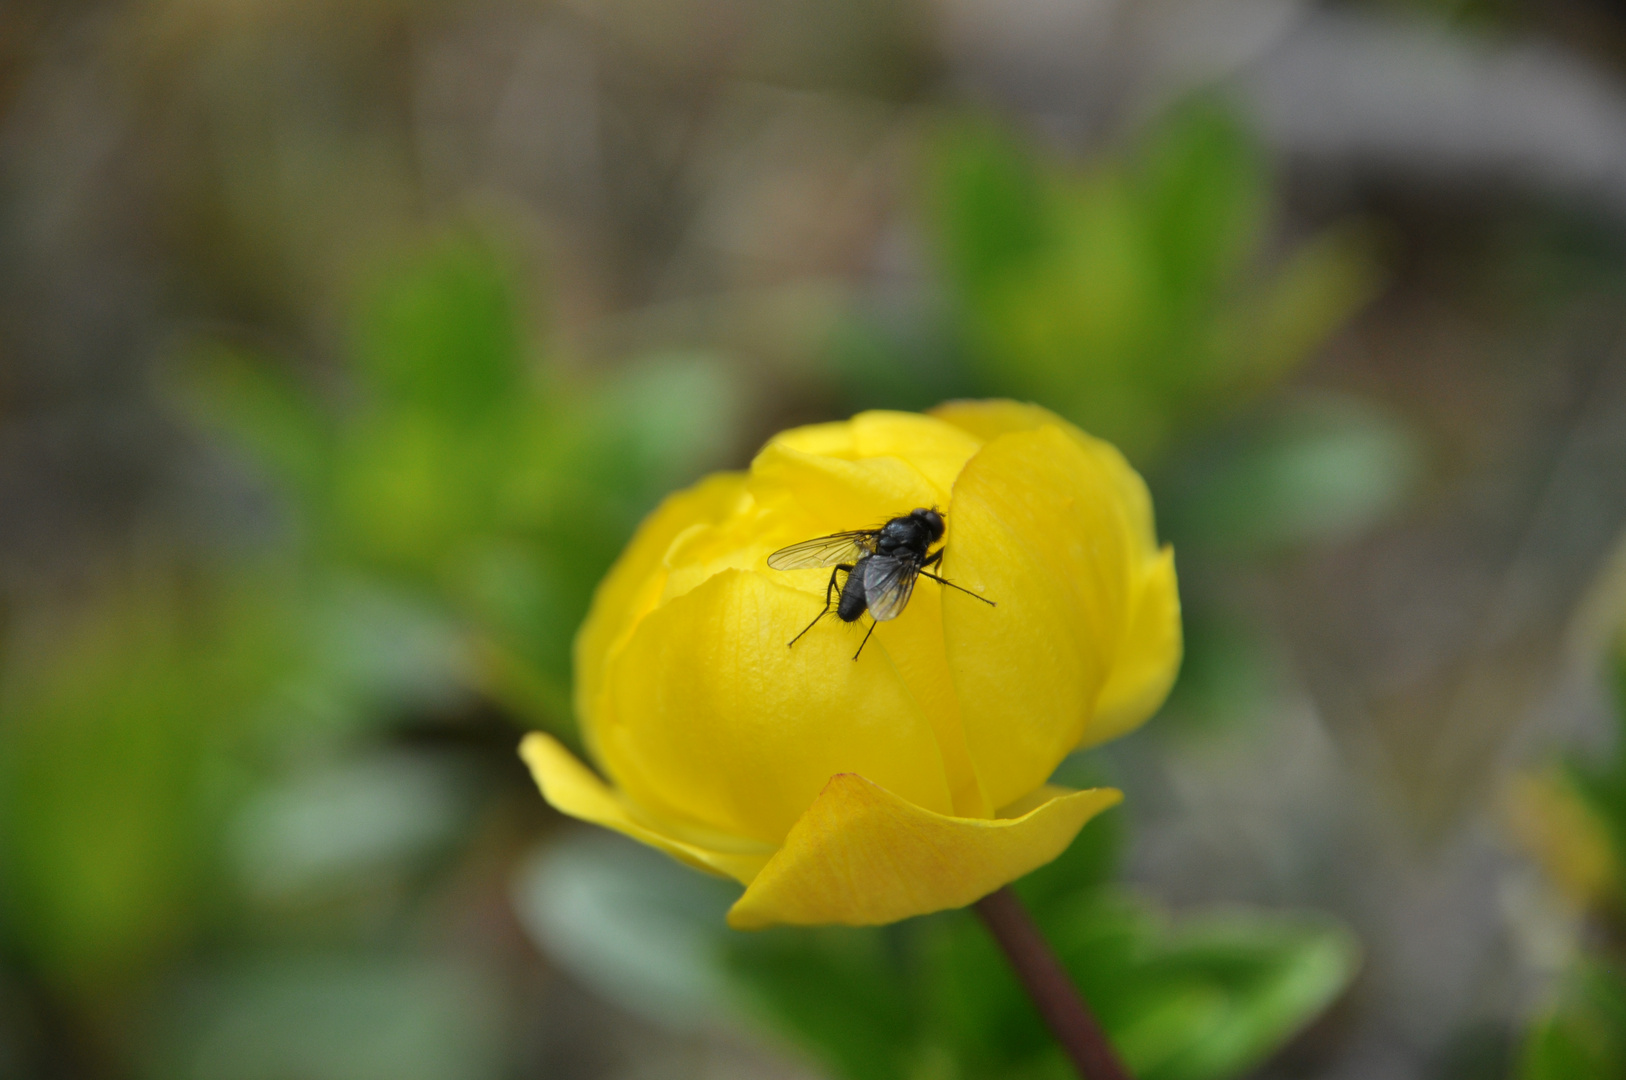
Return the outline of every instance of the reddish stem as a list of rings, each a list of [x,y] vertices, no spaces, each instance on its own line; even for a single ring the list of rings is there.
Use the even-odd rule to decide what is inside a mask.
[[[972,905],[1004,952],[1045,1022],[1084,1080],[1132,1080],[1102,1029],[1022,903],[1009,887],[1002,888]]]

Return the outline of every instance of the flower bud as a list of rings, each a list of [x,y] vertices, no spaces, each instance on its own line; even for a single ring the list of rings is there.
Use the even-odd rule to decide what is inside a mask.
[[[744,473],[717,474],[669,498],[646,520],[600,587],[576,642],[576,707],[585,743],[604,780],[546,735],[531,734],[521,748],[547,800],[564,813],[620,831],[697,867],[734,878],[747,887],[728,918],[739,929],[782,923],[878,924],[970,903],[1060,854],[1087,820],[1122,797],[1114,789],[1068,790],[1046,782],[1066,754],[1133,730],[1162,703],[1178,667],[1182,637],[1172,551],[1157,545],[1146,485],[1115,449],[1035,406],[998,401],[949,403],[926,415],[878,411],[773,437]],[[947,527],[935,573],[974,596],[921,577],[901,614],[879,624],[855,661],[869,618],[845,624],[832,613],[787,647],[824,606],[831,569],[773,570],[765,559],[777,549],[823,535],[873,527],[921,507],[940,509]]]

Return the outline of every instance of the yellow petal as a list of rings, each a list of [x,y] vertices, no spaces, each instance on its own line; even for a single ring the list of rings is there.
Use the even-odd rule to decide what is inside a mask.
[[[561,812],[589,823],[611,828],[660,850],[692,866],[749,883],[771,856],[772,847],[719,839],[708,844],[673,835],[676,830],[637,811],[569,753],[562,745],[546,734],[534,732],[523,738],[520,751],[545,799]]]
[[[850,421],[793,429],[777,436],[768,444],[810,454],[856,460],[891,456],[908,462],[946,497],[960,469],[983,441],[961,427],[934,417],[911,413],[878,410],[857,414]]]
[[[744,473],[721,473],[708,477],[692,487],[667,497],[644,521],[596,591],[588,617],[579,630],[574,644],[575,696],[577,715],[590,746],[593,740],[592,720],[603,684],[609,654],[659,599],[664,583],[663,561],[670,546],[681,534],[699,524],[715,522],[737,507],[746,490]]]
[[[1141,548],[1144,560],[1132,590],[1134,598],[1125,639],[1118,651],[1080,745],[1092,746],[1129,732],[1155,712],[1165,699],[1177,673],[1182,650],[1180,607],[1171,549],[1157,551],[1150,496],[1143,481],[1114,446],[1090,436],[1040,406],[1005,400],[948,402],[931,410],[931,414],[986,441],[1011,433],[1033,431],[1051,425],[1073,439],[1116,493],[1132,535],[1132,545]]]
[[[940,494],[938,504],[943,506],[960,471],[983,442],[957,426],[932,417],[909,413],[875,411],[858,414],[850,422],[856,455],[863,458],[895,456],[907,461],[927,478]]]
[[[958,400],[946,402],[930,410],[929,415],[960,428],[984,443],[1004,434],[1034,430],[1047,424],[1065,424],[1055,413],[1036,405],[1004,399]]]
[[[856,456],[852,428],[847,421],[833,421],[794,428],[777,433],[763,446],[764,450],[776,447],[793,449],[802,453],[851,459]]]
[[[833,773],[861,771],[919,805],[950,813],[952,801],[934,731],[883,649],[866,648],[859,660],[852,659],[867,628],[827,617],[789,649],[786,644],[816,616],[823,600],[779,582],[777,572],[727,570],[649,614],[613,659],[598,730],[597,753],[606,773],[633,802],[667,818],[769,843],[779,843]]]
[[[961,473],[950,508],[943,576],[999,604],[993,608],[952,591],[943,596],[946,653],[959,697],[966,742],[990,802],[998,807],[1042,785],[1059,762],[1079,744],[1113,668],[1128,623],[1142,559],[1113,480],[1082,444],[1051,424],[1036,430],[1000,435],[983,447]]]
[[[907,413],[867,412],[845,423],[817,425],[784,432],[770,441],[752,463],[750,488],[757,501],[770,512],[768,542],[789,543],[809,535],[875,526],[918,507],[945,506],[959,471],[981,444],[960,427],[929,417]]]
[[[948,402],[931,410],[930,415],[959,427],[985,443],[1003,434],[1036,430],[1047,425],[1056,427],[1072,438],[1095,459],[1122,499],[1137,535],[1148,549],[1156,547],[1151,500],[1143,480],[1117,449],[1109,443],[1091,436],[1048,410],[1036,405],[996,399],[979,401],[963,400]]]
[[[1172,549],[1166,548],[1148,566],[1142,578],[1130,623],[1092,717],[1079,746],[1090,747],[1128,733],[1155,713],[1169,693],[1178,670],[1182,652],[1181,612]]]
[[[1060,795],[1013,819],[965,819],[923,810],[860,775],[834,775],[729,913],[729,924],[739,929],[755,929],[778,923],[872,925],[967,905],[1059,855],[1091,816],[1120,801],[1121,793],[1111,789],[1095,789]]]
[[[993,807],[984,793],[966,745],[961,722],[960,707],[945,655],[942,616],[942,594],[939,585],[924,579],[918,582],[911,600],[901,616],[879,627],[866,649],[880,648],[886,653],[918,707],[934,728],[950,793],[953,813],[963,817],[993,817]]]
[[[890,518],[923,506],[942,505],[949,493],[934,486],[923,473],[901,458],[888,456],[853,460],[839,457],[806,453],[789,445],[774,443],[765,448],[752,463],[748,488],[757,501],[774,516],[778,531],[764,540],[769,543],[789,543],[827,533],[878,526]]]

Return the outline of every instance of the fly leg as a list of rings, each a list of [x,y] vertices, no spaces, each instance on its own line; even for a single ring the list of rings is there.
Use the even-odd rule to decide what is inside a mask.
[[[849,573],[855,568],[850,564],[837,564],[833,570],[827,588],[825,606],[814,620],[788,643],[787,647],[792,646],[814,626],[821,619],[830,611],[833,596],[836,591],[837,575],[844,571]]]
[[[867,643],[877,624],[873,618],[871,625],[853,658],[856,661],[861,653],[863,648]]]
[[[923,568],[932,566],[940,563],[946,549],[940,549],[923,561],[920,574],[942,585],[949,586],[992,606],[998,606],[995,602],[964,588],[937,575],[928,572]]]

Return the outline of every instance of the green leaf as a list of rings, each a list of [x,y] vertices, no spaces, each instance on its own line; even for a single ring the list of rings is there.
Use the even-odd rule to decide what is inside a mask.
[[[630,460],[630,485],[648,504],[637,507],[640,516],[672,488],[690,483],[733,451],[732,441],[744,410],[736,377],[719,356],[699,352],[657,354],[643,357],[618,373],[615,379],[600,387],[596,409],[600,436],[625,442]]]
[[[292,495],[309,503],[321,498],[333,449],[331,421],[321,413],[310,394],[283,368],[269,358],[252,356],[222,344],[195,347],[177,366],[174,373],[179,395],[192,415],[243,448],[278,481],[288,486]]]
[[[1378,278],[1369,230],[1355,226],[1332,229],[1278,258],[1270,249],[1271,180],[1264,156],[1235,115],[1212,101],[1186,103],[1155,126],[1138,147],[1080,165],[1049,159],[1039,149],[981,123],[969,123],[938,142],[931,166],[929,213],[945,278],[954,292],[956,329],[984,392],[1030,398],[1057,410],[1146,464],[1191,430],[1247,402],[1303,361],[1374,295]]]
[[[727,940],[726,963],[750,1003],[775,1026],[798,1038],[840,1074],[853,1080],[891,1080],[907,1073],[918,1048],[908,975],[901,962],[900,940],[911,934],[908,925],[877,930],[775,928],[750,934],[734,934]]]
[[[692,1025],[753,1014],[801,1043],[839,1075],[856,1080],[938,1075],[965,1079],[1067,1076],[1054,1042],[982,925],[967,911],[948,912],[879,929],[781,927],[748,934],[727,930],[723,913],[738,891],[619,838],[588,833],[548,850],[531,866],[519,890],[521,917],[553,956],[614,1001],[667,1024]],[[1043,882],[1028,883],[1043,929],[1141,1080],[1217,1080],[1238,1075],[1261,1062],[1338,996],[1355,972],[1358,954],[1349,933],[1329,921],[1254,913],[1217,914],[1171,924],[1157,907],[1126,893],[1103,887],[1063,888],[1068,872],[1091,881],[1102,871],[1097,853]]]
[[[1566,770],[1575,790],[1607,826],[1618,865],[1626,867],[1626,738],[1617,738],[1612,754],[1603,761],[1572,760]],[[1613,676],[1616,726],[1622,734],[1626,734],[1626,638],[1613,658]],[[1620,891],[1626,894],[1626,882],[1619,882]]]
[[[1246,397],[1279,381],[1378,295],[1383,282],[1376,236],[1366,224],[1348,223],[1323,230],[1288,255],[1271,277],[1260,285],[1247,300],[1216,319],[1216,334],[1233,363],[1219,375],[1221,388]]]
[[[1006,130],[988,119],[973,119],[947,128],[939,134],[933,150],[927,199],[946,266],[966,290],[977,293],[1012,271],[1026,268],[1045,247],[1050,234],[1040,173],[1033,154]]]
[[[249,897],[267,908],[311,908],[357,896],[371,899],[413,869],[450,850],[468,833],[470,792],[450,760],[397,752],[374,755],[342,764],[303,768],[256,793],[234,817],[231,840],[237,875]]]
[[[1330,922],[1265,914],[1214,915],[1170,926],[1156,907],[1114,890],[1093,890],[1039,915],[1042,928],[1139,1080],[1221,1080],[1256,1066],[1325,1008],[1346,986],[1357,968],[1357,951],[1347,931]],[[1005,963],[978,924],[964,917],[944,923],[931,954],[932,1032],[971,1077],[998,1077],[1044,1066],[1055,1054],[1053,1043]]]
[[[422,409],[456,424],[474,423],[516,391],[522,380],[523,338],[511,274],[490,247],[479,240],[457,237],[445,241],[380,277],[363,309],[355,334],[355,352],[359,369],[382,401]]]
[[[1289,400],[1212,440],[1169,485],[1162,516],[1168,527],[1184,542],[1234,551],[1272,551],[1312,542],[1348,538],[1372,527],[1403,504],[1420,472],[1421,451],[1412,433],[1398,418],[1360,399],[1322,395]]]
[[[340,952],[299,954],[291,951],[195,974],[183,984],[177,1001],[164,1010],[146,1075],[198,1077],[219,1080],[495,1080],[504,1076],[504,998],[489,973],[467,965],[437,959]]]
[[[1236,1075],[1258,1064],[1328,1006],[1343,991],[1358,969],[1358,949],[1348,932],[1327,920],[1237,914],[1210,916],[1191,921],[1176,929],[1162,946],[1161,955],[1142,972],[1142,979],[1171,988],[1180,985],[1186,994],[1200,993],[1206,996],[1204,1021],[1187,1023],[1182,1040],[1170,1038],[1158,1045],[1162,1059],[1137,1071],[1144,1080],[1209,1080]]]
[[[522,869],[515,892],[517,912],[532,937],[555,960],[610,1001],[664,1026],[688,1030],[731,1018],[731,1010],[722,966],[727,940],[725,913],[740,889],[681,865],[662,854],[609,832],[581,830],[538,851]]]
[[[140,582],[90,612],[33,664],[8,671],[0,716],[0,887],[11,947],[34,963],[47,979],[76,993],[94,993],[134,978],[204,930],[219,873],[224,811],[243,793],[249,726],[290,657],[289,628],[268,595],[244,588],[241,595],[194,583],[184,590],[157,579]]]
[[[1232,112],[1202,99],[1181,107],[1154,129],[1148,145],[1138,152],[1145,203],[1165,290],[1171,304],[1181,307],[1226,284],[1247,269],[1264,239],[1269,209],[1270,182],[1263,153]]]
[[[1526,1042],[1518,1074],[1519,1080],[1614,1080],[1626,1074],[1626,974],[1602,962],[1584,962],[1571,977],[1561,999],[1551,1012],[1534,1026]]]

